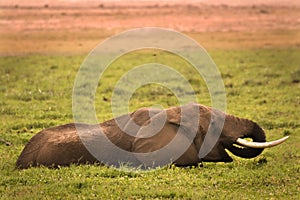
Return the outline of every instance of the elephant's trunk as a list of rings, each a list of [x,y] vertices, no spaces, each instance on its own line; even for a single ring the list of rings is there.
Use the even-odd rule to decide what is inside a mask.
[[[243,119],[238,119],[239,123],[238,123],[237,127],[242,126],[241,130],[238,130],[239,134],[234,135],[237,136],[236,141],[240,138],[250,138],[255,142],[263,143],[266,142],[266,138],[265,133],[261,127],[257,124],[256,123],[249,120]],[[257,156],[262,153],[263,149],[264,148],[260,148],[242,147],[237,146],[235,141],[235,143],[227,147],[228,150],[235,155],[244,158],[252,158]]]

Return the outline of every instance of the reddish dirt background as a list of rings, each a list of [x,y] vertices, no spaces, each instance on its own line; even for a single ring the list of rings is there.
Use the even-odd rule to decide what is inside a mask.
[[[20,0],[8,1],[0,0],[0,55],[15,55],[32,53],[55,54],[64,53],[68,54],[89,52],[92,48],[104,39],[125,30],[133,28],[153,26],[173,29],[187,34],[196,40],[206,48],[211,49],[231,49],[285,47],[300,47],[300,7],[297,1],[258,1],[235,1],[220,2],[216,0],[212,1],[205,0],[201,1],[197,0],[190,3],[180,3],[180,1],[96,1],[62,0],[48,1],[44,0],[36,2],[32,0],[25,2]]]

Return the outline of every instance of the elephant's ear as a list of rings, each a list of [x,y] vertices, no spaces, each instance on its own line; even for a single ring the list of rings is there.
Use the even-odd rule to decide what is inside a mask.
[[[200,115],[200,111],[199,104],[191,103],[189,104],[184,106],[178,107],[172,107],[168,109],[166,109],[167,117],[167,121],[172,124],[175,124],[185,129],[186,131],[190,132],[197,133],[197,132],[199,128]]]
[[[175,124],[180,125],[181,119],[181,107],[172,107],[166,110],[167,116],[167,120],[171,123]]]
[[[162,112],[164,110],[152,108],[141,108],[136,111],[130,114],[126,115],[120,117],[115,119],[115,120],[117,123],[119,129],[124,133],[131,136],[136,136],[138,132],[143,126],[147,126],[151,121],[151,117],[152,118],[156,115]]]

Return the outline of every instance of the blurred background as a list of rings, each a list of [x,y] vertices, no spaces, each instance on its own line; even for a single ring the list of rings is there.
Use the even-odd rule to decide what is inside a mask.
[[[124,1],[110,0],[100,1],[90,0],[86,1],[76,0],[43,0],[39,1],[29,0],[25,1],[19,0],[0,0],[0,55],[16,55],[32,53],[53,54],[68,54],[87,53],[100,42],[104,39],[125,30],[138,27],[153,26],[173,29],[184,33],[196,40],[207,49],[226,49],[261,48],[292,46],[300,46],[299,34],[300,26],[300,16],[299,1],[259,0],[249,1],[251,0],[239,1],[196,0],[186,2],[166,0],[160,1],[155,0],[149,1]]]

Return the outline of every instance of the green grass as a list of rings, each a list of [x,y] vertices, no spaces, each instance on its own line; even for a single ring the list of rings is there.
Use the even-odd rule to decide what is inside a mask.
[[[34,168],[26,170],[15,170],[15,164],[16,160],[22,149],[33,135],[44,128],[67,123],[72,121],[72,89],[76,74],[85,56],[62,56],[32,55],[16,57],[0,57],[0,138],[11,143],[11,147],[0,142],[0,199],[7,199],[162,199],[166,198],[185,199],[299,199],[300,155],[299,145],[300,141],[300,64],[299,49],[265,49],[261,50],[226,51],[218,50],[209,52],[220,69],[226,88],[228,113],[251,119],[259,123],[266,131],[268,140],[280,138],[284,135],[290,135],[290,139],[280,146],[265,150],[258,158],[248,160],[234,157],[234,163],[204,163],[204,167],[188,168],[168,167],[145,173],[138,173],[121,171],[106,167],[96,166],[74,166],[52,170],[45,168]],[[190,81],[197,94],[200,103],[210,105],[210,97],[205,84],[203,80],[195,75],[195,71],[183,60],[173,59],[174,55],[163,52],[155,52],[156,56],[148,56],[154,53],[146,51],[126,56],[122,59],[116,60],[105,74],[97,90],[95,104],[99,121],[107,120],[112,117],[110,100],[114,85],[124,72],[139,64],[156,61],[174,67]],[[138,89],[133,95],[129,104],[130,111],[140,107],[158,104],[167,107],[179,104],[171,90],[158,85],[153,84]]]

